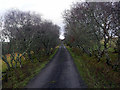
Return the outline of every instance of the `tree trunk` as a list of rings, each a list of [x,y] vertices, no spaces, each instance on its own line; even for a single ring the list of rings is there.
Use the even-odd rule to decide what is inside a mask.
[[[118,36],[118,64],[120,70],[120,29],[119,27]],[[120,17],[119,19],[120,11],[120,1],[118,4],[118,11],[117,9],[118,13],[118,22],[120,26]]]
[[[101,54],[99,50],[98,52],[98,56],[97,54],[98,62],[101,60]]]
[[[31,61],[32,63],[33,61],[33,60],[32,56],[30,52],[28,52],[28,56]]]
[[[12,54],[11,54],[11,62],[10,60],[12,67],[13,69],[14,67],[13,63],[14,59],[14,55]]]
[[[106,58],[106,64],[109,65],[110,65],[110,58],[108,54],[108,51],[107,44],[108,41],[105,34],[104,36],[104,40],[105,38],[104,45],[104,51]]]
[[[10,70],[10,66],[7,60],[7,57],[6,56],[2,56],[2,59],[6,64],[8,68],[8,70]]]
[[[19,59],[20,69],[22,66],[21,60],[22,56],[21,55]]]
[[[12,68],[14,68],[13,63],[13,57],[10,62],[11,62]]]
[[[17,68],[17,60],[13,60],[15,61],[15,68]]]
[[[118,38],[118,60],[117,65],[120,66],[120,35]]]
[[[101,46],[102,45],[98,44],[98,50],[97,48],[98,55],[97,53],[98,62],[101,60],[102,56]]]

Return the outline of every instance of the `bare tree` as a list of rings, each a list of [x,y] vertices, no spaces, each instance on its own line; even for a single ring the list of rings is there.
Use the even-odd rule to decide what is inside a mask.
[[[84,52],[91,56],[93,53],[94,52],[95,52],[94,54],[98,57],[98,60],[99,62],[104,53],[106,57],[106,63],[109,65],[111,65],[110,56],[109,58],[108,50],[111,46],[112,39],[117,35],[115,35],[116,29],[116,20],[113,20],[117,17],[112,13],[115,13],[113,9],[114,7],[114,3],[108,2],[94,3],[89,2],[85,3],[77,3],[72,6],[71,10],[66,10],[66,11],[64,15],[65,23],[66,24],[67,36],[68,40],[72,42],[72,44],[70,45],[81,48]],[[103,49],[101,49],[102,46],[101,41],[103,38]],[[118,26],[117,27],[118,29]],[[96,53],[98,54],[95,54]]]
[[[51,48],[55,48],[55,47],[57,44],[57,42],[59,34],[59,26],[53,24],[53,23],[46,20],[47,21],[42,21],[40,15],[32,12],[25,12],[18,10],[11,10],[7,12],[4,17],[4,28],[3,32],[5,36],[6,35],[10,41],[10,42],[5,43],[4,41],[3,48],[3,59],[7,61],[7,58],[5,58],[5,55],[9,53],[10,55],[11,53],[11,64],[13,68],[13,60],[15,63],[15,68],[17,67],[17,63],[21,64],[20,65],[20,67],[22,67],[22,63],[21,59],[23,55],[25,57],[27,53],[27,56],[32,63],[34,61],[33,57],[31,53],[31,51],[33,51],[35,56],[37,57],[40,62],[39,57],[42,53],[42,50],[44,50],[45,54],[49,55],[51,52]],[[15,58],[16,54],[14,53],[18,53],[17,56],[16,60]]]

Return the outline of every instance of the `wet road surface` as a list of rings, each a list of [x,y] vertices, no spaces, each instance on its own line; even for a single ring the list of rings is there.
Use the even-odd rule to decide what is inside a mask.
[[[85,88],[87,87],[82,79],[79,74],[75,65],[71,56],[64,45],[61,45],[59,48],[58,52],[56,54],[53,58],[40,73],[36,76],[27,84],[26,88]]]

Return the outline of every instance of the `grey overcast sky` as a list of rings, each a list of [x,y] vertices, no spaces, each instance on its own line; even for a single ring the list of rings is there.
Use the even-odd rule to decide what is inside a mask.
[[[63,35],[63,30],[62,32],[63,27],[63,21],[62,14],[65,9],[69,9],[71,4],[76,2],[78,1],[82,1],[80,0],[0,0],[0,14],[2,14],[6,11],[12,8],[16,8],[20,10],[27,11],[34,11],[41,14],[44,19],[46,19],[50,20],[54,23],[58,25],[62,28],[61,30],[62,34],[61,32],[60,38],[64,38]]]

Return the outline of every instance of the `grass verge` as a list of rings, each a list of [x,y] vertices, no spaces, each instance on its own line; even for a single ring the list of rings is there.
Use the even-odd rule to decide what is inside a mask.
[[[97,61],[95,57],[90,57],[85,54],[81,53],[83,54],[79,54],[79,55],[74,52],[73,53],[73,49],[68,47],[67,48],[69,51],[74,60],[75,63],[80,74],[83,79],[90,89],[91,88],[120,88],[120,73],[115,71],[110,67],[105,64],[104,61],[98,62]]]
[[[41,71],[41,69],[43,69],[46,65],[52,58],[54,56],[58,49],[58,46],[53,53],[49,56],[48,56],[46,60],[46,57],[42,59],[44,60],[40,61],[42,62],[38,62],[37,60],[33,62],[33,63],[29,61],[25,61],[25,62],[22,67],[23,68],[19,68],[19,67],[15,69],[11,69],[11,70],[6,72],[7,74],[2,78],[4,78],[2,82],[2,87],[5,88],[22,88],[26,86],[29,81]]]

